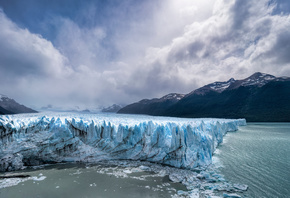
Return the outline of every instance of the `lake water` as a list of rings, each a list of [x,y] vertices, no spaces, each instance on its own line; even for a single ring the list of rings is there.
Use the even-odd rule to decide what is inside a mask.
[[[6,179],[6,183],[8,187],[0,189],[0,198],[7,198],[29,197],[34,198],[52,198],[50,197],[59,198],[67,197],[74,198],[101,198],[105,197],[116,198],[131,198],[140,197],[144,198],[155,197],[170,197],[175,194],[179,190],[186,190],[185,186],[179,183],[174,183],[169,181],[168,177],[152,172],[144,171],[136,166],[138,168],[127,167],[129,168],[111,165],[97,164],[60,164],[56,165],[51,165],[40,168],[13,172],[19,174],[29,174],[31,177],[27,179]]]
[[[218,149],[222,152],[217,152],[216,157],[218,157],[223,165],[221,171],[227,180],[233,182],[246,184],[249,186],[248,191],[243,193],[249,197],[286,198],[290,198],[290,123],[248,123],[248,125],[244,127],[240,127],[239,131],[232,133],[228,133],[225,138],[225,142]]]
[[[88,164],[71,164],[51,165],[36,169],[30,169],[15,172],[21,174],[28,174],[33,176],[27,179],[10,179],[0,180],[0,186],[8,186],[0,189],[0,198],[35,197],[43,198],[50,197],[92,198],[105,197],[116,197],[120,198],[141,197],[171,197],[179,192],[186,191],[186,187],[180,183],[175,183],[169,180],[168,176],[163,175],[162,171],[162,167],[156,172],[145,171],[147,167],[139,164],[126,167],[128,161],[124,162],[120,161],[124,166],[120,166],[101,164],[96,165]],[[216,171],[221,173],[228,182],[232,183],[245,184],[249,186],[248,191],[239,194],[246,197],[271,197],[286,198],[290,197],[290,123],[248,123],[248,126],[240,127],[240,131],[228,133],[225,138],[224,143],[220,145],[215,156],[221,165]],[[170,169],[174,171],[178,169]]]

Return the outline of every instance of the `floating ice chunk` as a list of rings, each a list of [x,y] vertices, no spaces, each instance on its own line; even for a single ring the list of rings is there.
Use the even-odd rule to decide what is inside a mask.
[[[45,177],[47,176],[42,176],[38,177],[33,177],[31,178],[35,181],[41,181],[47,178]]]
[[[241,196],[237,194],[234,193],[230,194],[224,193],[223,196],[225,198],[241,198]]]
[[[22,182],[24,182],[30,179],[28,178],[8,178],[10,179],[6,179],[0,180],[0,189],[3,188],[9,187],[17,185]]]
[[[40,181],[44,180],[45,178],[46,180],[46,176],[41,176],[39,177],[35,176],[37,177],[33,177],[19,178],[13,178],[1,179],[0,182],[0,189],[3,188],[14,186],[19,185],[17,184],[22,183],[29,180]]]
[[[131,170],[127,169],[126,168],[123,172],[127,174],[131,174],[133,172]]]
[[[187,193],[187,192],[182,190],[178,190],[177,193],[179,195],[186,195]]]
[[[246,191],[248,188],[248,186],[243,184],[233,184],[233,187],[238,190],[242,191]]]
[[[171,174],[170,173],[169,178],[172,182],[181,183],[183,181],[184,177],[182,175],[176,174]]]

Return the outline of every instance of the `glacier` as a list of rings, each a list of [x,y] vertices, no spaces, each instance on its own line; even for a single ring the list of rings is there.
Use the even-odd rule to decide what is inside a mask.
[[[152,162],[164,165],[191,170],[198,169],[204,169],[212,163],[212,156],[216,148],[223,140],[223,136],[228,132],[238,130],[239,126],[246,125],[246,119],[190,119],[166,117],[159,117],[136,115],[108,114],[99,114],[48,113],[44,114],[25,114],[0,116],[0,171],[11,171],[21,169],[27,166],[31,166],[54,163],[69,162],[88,162],[92,163],[101,161],[118,160],[135,160]]]

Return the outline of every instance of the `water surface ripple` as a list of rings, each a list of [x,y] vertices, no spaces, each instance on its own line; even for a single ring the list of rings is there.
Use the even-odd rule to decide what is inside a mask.
[[[226,179],[232,182],[248,184],[249,188],[245,195],[248,197],[286,198],[290,197],[290,135],[290,123],[248,123],[249,126],[241,127],[238,132],[228,133],[225,139],[226,143],[221,145],[219,149],[221,151],[216,154],[219,159],[221,160],[222,166],[221,170]]]

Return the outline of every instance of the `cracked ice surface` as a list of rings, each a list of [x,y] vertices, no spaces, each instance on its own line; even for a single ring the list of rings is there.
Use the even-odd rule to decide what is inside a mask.
[[[231,120],[227,119],[189,119],[130,115],[108,114],[81,114],[55,113],[53,114],[33,114],[6,116],[0,116],[0,171],[8,171],[20,169],[26,166],[50,163],[83,161],[81,162],[94,162],[106,160],[118,160],[122,159],[133,160],[141,160],[168,165],[179,168],[192,169],[203,169],[212,163],[212,155],[215,149],[223,140],[223,136],[229,131],[236,131],[239,126],[247,124],[244,119]]]

